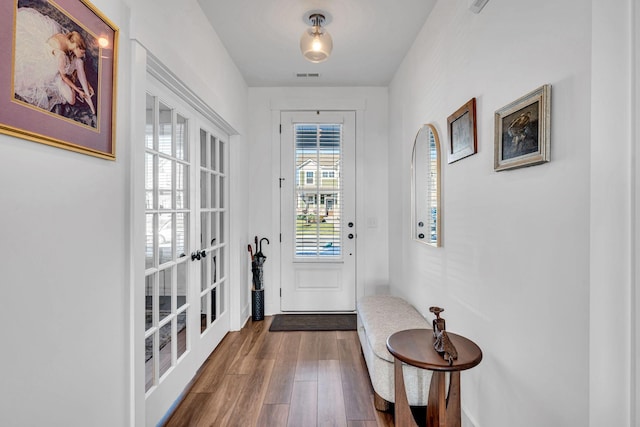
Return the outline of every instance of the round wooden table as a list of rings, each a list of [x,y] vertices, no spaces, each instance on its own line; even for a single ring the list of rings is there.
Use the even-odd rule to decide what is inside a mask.
[[[426,427],[461,427],[460,390],[460,371],[472,368],[479,364],[482,359],[482,351],[475,343],[464,337],[447,331],[447,335],[458,351],[458,357],[451,366],[433,347],[434,340],[433,329],[412,329],[396,332],[387,339],[387,348],[394,357],[395,409],[395,427],[417,426],[410,409],[406,393],[402,371],[402,362],[416,367],[433,371],[428,397]],[[445,373],[450,374],[448,394],[445,388]]]

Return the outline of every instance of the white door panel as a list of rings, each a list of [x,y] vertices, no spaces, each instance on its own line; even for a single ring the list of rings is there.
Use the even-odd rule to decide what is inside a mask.
[[[282,234],[281,251],[281,311],[351,311],[355,309],[356,258],[355,193],[355,112],[288,112],[282,114],[281,153],[281,230]]]
[[[191,380],[202,363],[229,330],[228,253],[227,165],[228,161],[227,136],[185,104],[160,83],[149,77],[147,89],[145,157],[146,236],[145,277],[145,416],[147,425],[156,425]]]

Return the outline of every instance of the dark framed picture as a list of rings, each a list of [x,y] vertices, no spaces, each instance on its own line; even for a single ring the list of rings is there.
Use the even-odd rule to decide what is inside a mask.
[[[550,107],[551,85],[544,85],[539,88],[525,95],[495,112],[494,170],[499,171],[535,165],[550,161]]]
[[[448,163],[452,163],[461,159],[477,153],[476,107],[476,99],[474,97],[447,118],[449,138],[448,157]]]
[[[115,108],[118,28],[86,0],[9,0],[0,3],[0,132],[46,144],[107,159],[115,159]]]

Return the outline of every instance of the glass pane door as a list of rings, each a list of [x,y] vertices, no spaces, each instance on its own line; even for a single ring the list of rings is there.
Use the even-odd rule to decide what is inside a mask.
[[[226,310],[226,289],[227,285],[226,268],[226,258],[227,244],[225,232],[227,212],[225,198],[226,179],[225,168],[225,143],[213,134],[204,129],[200,129],[200,240],[199,245],[201,249],[200,270],[200,321],[201,333],[207,331]]]
[[[146,102],[145,175],[146,213],[146,263],[145,280],[146,298],[145,344],[146,392],[154,387],[172,367],[179,363],[181,357],[188,349],[187,330],[188,306],[188,269],[190,205],[189,180],[188,120],[156,97],[148,93]]]
[[[224,337],[230,328],[228,257],[228,137],[179,93],[175,93],[151,76],[148,76],[145,115],[144,165],[146,233],[144,282],[145,292],[145,388],[145,416],[154,423],[161,419],[193,378],[198,369]]]

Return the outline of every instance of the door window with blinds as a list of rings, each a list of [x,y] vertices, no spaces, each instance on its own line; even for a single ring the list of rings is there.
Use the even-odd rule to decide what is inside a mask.
[[[341,182],[342,154],[342,124],[311,124],[294,124],[295,152],[295,175],[296,179],[294,195],[295,217],[295,258],[305,260],[335,258],[341,257],[341,219],[342,193]]]

